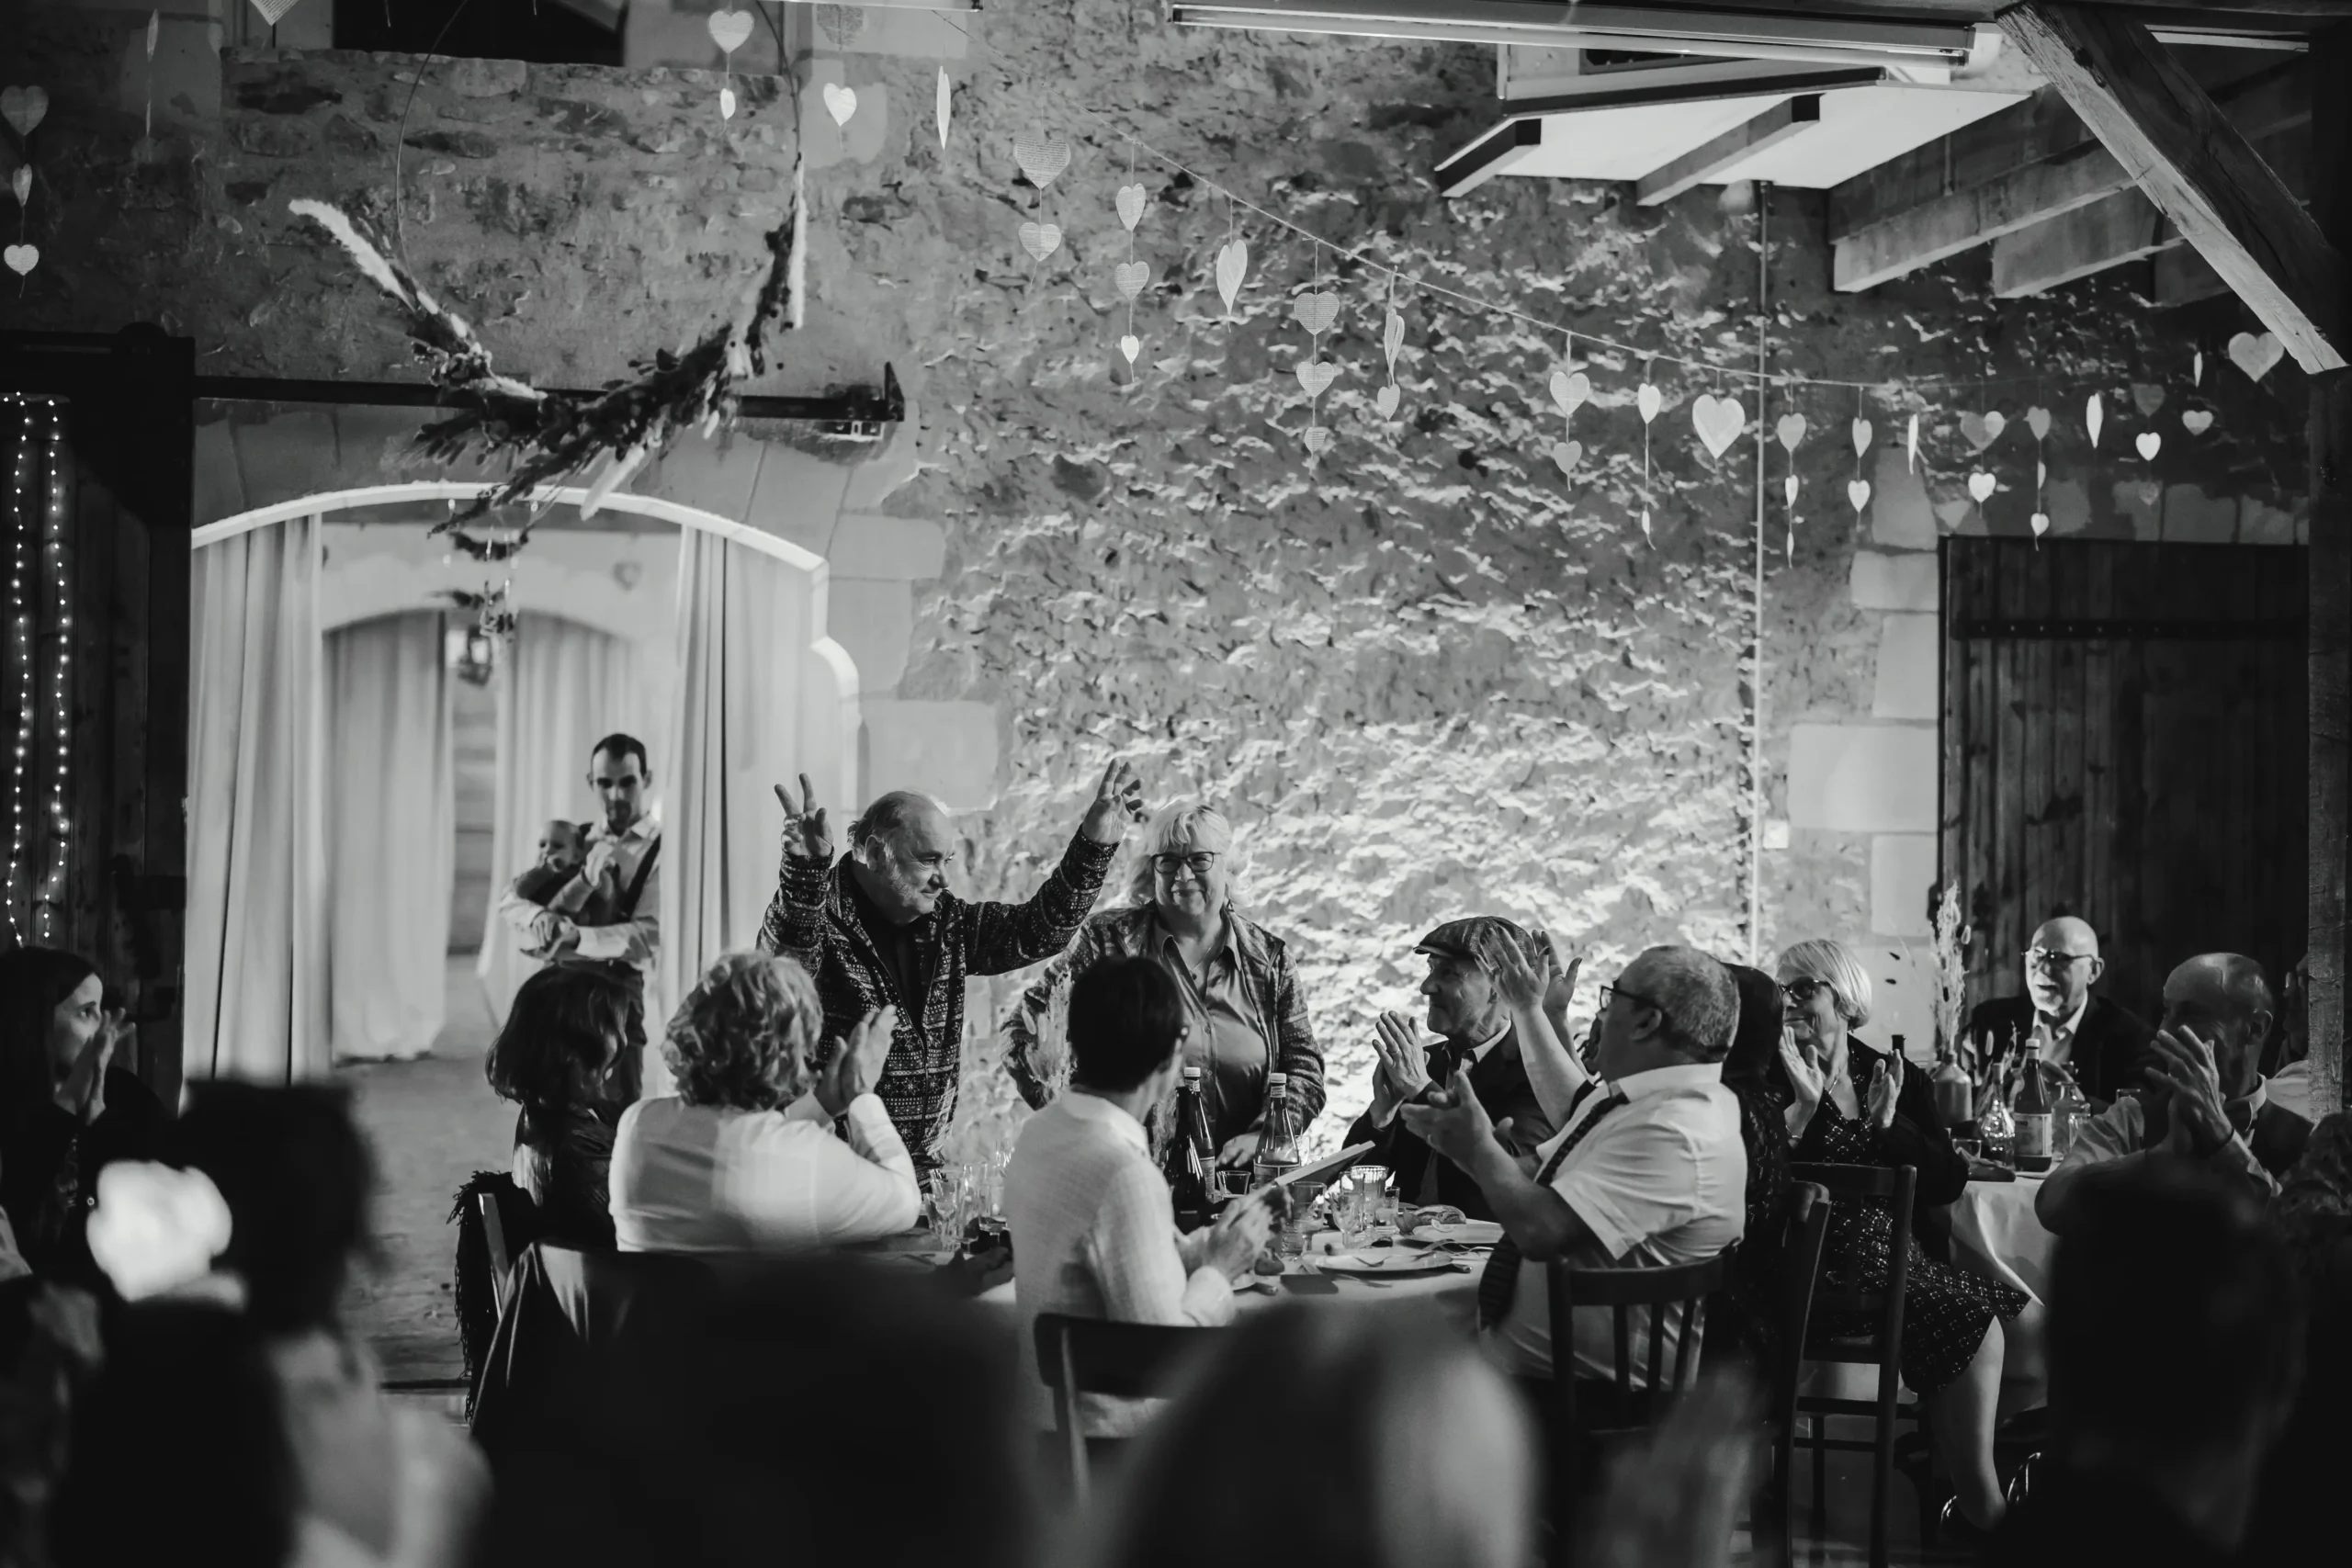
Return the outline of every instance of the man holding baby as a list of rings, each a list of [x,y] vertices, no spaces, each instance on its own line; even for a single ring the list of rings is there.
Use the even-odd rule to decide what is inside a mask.
[[[556,964],[590,964],[611,969],[643,991],[659,959],[659,824],[647,808],[651,778],[646,748],[632,736],[616,733],[598,741],[591,755],[587,782],[596,796],[602,815],[590,824],[551,820],[540,834],[538,863],[514,879],[499,902],[499,915],[522,937],[525,954]]]

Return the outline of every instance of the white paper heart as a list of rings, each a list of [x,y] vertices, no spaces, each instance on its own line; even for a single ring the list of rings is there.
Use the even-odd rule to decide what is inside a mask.
[[[1120,186],[1115,195],[1115,208],[1124,227],[1131,231],[1136,228],[1144,210],[1146,197],[1145,187],[1138,183]]]
[[[1308,427],[1303,434],[1303,440],[1310,454],[1318,455],[1329,447],[1333,440],[1333,434],[1329,429],[1318,425]]]
[[[2182,412],[2181,420],[2182,426],[2192,435],[2201,435],[2212,425],[2215,416],[2210,410],[2193,409]]]
[[[730,119],[737,109],[737,97],[731,87],[722,86],[719,93],[718,101],[723,119]]]
[[[2037,511],[2030,516],[2030,525],[2033,535],[2038,538],[2047,533],[2051,525],[2051,521],[2047,513]]]
[[[147,59],[153,61],[160,39],[160,11],[151,11],[150,20],[145,34],[145,51]]]
[[[1803,414],[1792,412],[1781,417],[1776,425],[1776,436],[1786,451],[1792,455],[1806,431],[1807,423]]]
[[[837,126],[845,126],[854,116],[857,107],[857,96],[854,89],[838,84],[828,83],[823,86],[822,98],[829,114]]]
[[[11,175],[11,189],[20,206],[28,203],[32,184],[32,172],[29,165],[19,165]]]
[[[1974,451],[1981,453],[1991,442],[1993,435],[1984,417],[1973,412],[1962,413],[1958,421],[1961,431]]]
[[[1851,423],[1851,439],[1858,458],[1866,454],[1870,446],[1873,433],[1872,425],[1868,419],[1857,418]]]
[[[2135,445],[2143,460],[2152,460],[2157,456],[2162,445],[2161,434],[2152,431],[2143,433],[2136,437]]]
[[[2203,357],[2201,349],[2194,354],[2192,361],[2192,386],[2201,386]]]
[[[1404,339],[1406,328],[1404,317],[1391,310],[1386,315],[1384,329],[1384,353],[1393,374],[1396,357]]]
[[[1909,418],[1906,443],[1908,470],[1917,473],[1918,462],[1919,416],[1915,412]]]
[[[1138,259],[1117,265],[1114,269],[1114,283],[1123,297],[1131,301],[1136,299],[1149,280],[1151,269],[1148,264]]]
[[[1583,449],[1579,441],[1566,440],[1554,444],[1551,449],[1552,457],[1565,478],[1572,476],[1583,455]]]
[[[937,133],[941,148],[944,150],[947,144],[952,106],[952,85],[944,66],[938,68],[935,96],[935,114]]]
[[[1587,375],[1580,371],[1572,373],[1555,370],[1551,377],[1549,389],[1555,403],[1565,416],[1572,416],[1576,410],[1590,398],[1590,384]]]
[[[2100,394],[2094,393],[2087,399],[2086,410],[2086,423],[2091,443],[2094,447],[2098,446],[2104,422],[2103,400]]]
[[[1140,339],[1130,333],[1122,336],[1119,341],[1119,348],[1131,367],[1135,364],[1140,350]]]
[[[1385,420],[1393,418],[1398,410],[1401,399],[1400,388],[1392,383],[1379,389],[1375,395],[1374,405],[1379,416]]]
[[[2028,426],[2037,442],[2046,439],[2052,425],[2052,416],[2047,409],[2037,405],[2029,408],[2026,415]]]
[[[2227,353],[2233,363],[2253,380],[2259,382],[2278,362],[2285,353],[2283,345],[2275,334],[2267,332],[2257,336],[2245,333],[2234,334],[2227,344]]]
[[[2157,479],[2142,480],[2136,487],[2138,495],[2143,505],[2152,508],[2157,506],[2163,496],[2163,483]]]
[[[2037,482],[2037,491],[2042,486],[2046,484],[2047,477],[2047,463],[2037,458],[2036,468]]]
[[[1641,526],[1645,540],[1652,540],[1652,527],[1650,509],[1645,505],[1642,508],[1640,518]]]
[[[1736,398],[1727,396],[1720,399],[1703,394],[1693,402],[1691,416],[1694,428],[1712,457],[1720,458],[1745,428],[1746,412]]]
[[[1237,237],[1220,248],[1216,261],[1216,275],[1218,288],[1228,313],[1233,310],[1239,288],[1247,270],[1249,254],[1246,243]]]
[[[45,89],[40,86],[12,85],[0,90],[0,119],[5,119],[22,137],[29,137],[45,117],[49,101]]]
[[[747,42],[754,26],[754,17],[747,11],[718,10],[708,15],[707,23],[708,33],[715,44],[729,55]]]
[[[1847,492],[1852,509],[1859,513],[1867,506],[1872,489],[1867,480],[1858,479],[1848,482]]]
[[[5,263],[7,268],[20,276],[28,275],[39,264],[40,253],[37,247],[29,243],[10,244],[0,254],[0,263]]]
[[[1800,480],[1798,476],[1792,474],[1784,478],[1784,492],[1786,504],[1792,509],[1799,491]]]
[[[1043,189],[1069,166],[1072,153],[1065,133],[1034,125],[1016,135],[1014,152],[1017,164],[1034,186]]]
[[[1988,436],[1988,441],[1996,440],[2005,433],[2007,426],[2006,416],[1998,410],[1987,411],[1984,417],[1984,424]]]
[[[1296,298],[1294,302],[1294,313],[1300,325],[1311,334],[1318,336],[1330,329],[1336,321],[1340,303],[1336,295],[1326,291],[1310,291]]]
[[[1057,224],[1023,221],[1019,230],[1020,243],[1035,260],[1043,261],[1060,247],[1063,233]]]
[[[1994,475],[1980,469],[1973,472],[1968,479],[1967,487],[1971,497],[1981,506],[1996,490],[1996,480]]]
[[[2159,385],[2145,383],[2134,383],[2132,387],[2132,394],[2134,403],[2143,417],[2153,417],[2163,405],[2166,398],[2165,389]]]
[[[1637,389],[1636,406],[1641,417],[1645,424],[1653,422],[1662,408],[1662,394],[1655,385],[1645,383]],[[1646,519],[1647,513],[1645,509],[1645,514],[1646,533]]]
[[[1295,367],[1295,375],[1310,399],[1318,398],[1337,378],[1340,367],[1333,362],[1302,360]]]

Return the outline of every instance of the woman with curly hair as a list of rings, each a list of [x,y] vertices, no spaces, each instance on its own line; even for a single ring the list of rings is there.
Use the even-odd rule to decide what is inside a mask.
[[[623,1113],[609,1170],[611,1209],[621,1250],[696,1252],[800,1248],[873,1239],[914,1228],[922,1203],[912,1161],[873,1089],[889,1050],[895,1008],[869,1013],[820,1066],[816,1049],[822,1009],[808,973],[789,958],[746,952],[721,956],[702,976],[669,1023],[663,1054],[677,1085],[676,1096],[641,1100]]]

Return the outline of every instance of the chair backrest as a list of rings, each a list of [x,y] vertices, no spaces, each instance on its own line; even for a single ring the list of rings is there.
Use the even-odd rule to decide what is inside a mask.
[[[1079,1503],[1086,1500],[1090,1479],[1084,1431],[1078,1403],[1080,1394],[1091,1393],[1127,1398],[1148,1398],[1168,1393],[1190,1360],[1221,1337],[1219,1330],[1119,1322],[1042,1313],[1035,1324],[1034,1343],[1041,1381],[1051,1393],[1057,1428],[1064,1439],[1073,1495]]]
[[[1776,1364],[1771,1371],[1771,1418],[1777,1429],[1793,1411],[1798,1391],[1831,1206],[1829,1190],[1816,1181],[1797,1181],[1789,1188],[1786,1235],[1782,1251]]]
[[[1792,1181],[1815,1184],[1828,1191],[1833,1203],[1860,1203],[1875,1200],[1886,1201],[1891,1213],[1890,1257],[1884,1290],[1849,1290],[1816,1292],[1814,1311],[1874,1317],[1879,1325],[1873,1338],[1880,1361],[1899,1362],[1917,1178],[1916,1168],[1797,1163],[1790,1168]]]
[[[1575,1308],[1582,1306],[1612,1309],[1613,1368],[1619,1410],[1626,1425],[1645,1426],[1657,1416],[1661,1389],[1672,1395],[1686,1392],[1694,1379],[1703,1331],[1706,1299],[1725,1287],[1736,1249],[1727,1247],[1713,1258],[1690,1264],[1658,1267],[1581,1268],[1555,1260],[1548,1266],[1555,1388],[1569,1430],[1577,1428],[1576,1379],[1571,1371]],[[1633,1307],[1650,1307],[1641,1389],[1634,1388]],[[1681,1310],[1670,1379],[1666,1369],[1666,1325],[1677,1307]]]
[[[498,1194],[492,1190],[477,1194],[487,1253],[488,1268],[498,1309],[503,1316],[510,1295],[513,1258],[509,1248]]]

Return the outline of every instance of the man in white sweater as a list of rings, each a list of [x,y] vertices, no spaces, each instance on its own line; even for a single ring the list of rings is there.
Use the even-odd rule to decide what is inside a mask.
[[[1217,1326],[1233,1316],[1233,1286],[1248,1277],[1270,1233],[1269,1202],[1257,1198],[1233,1202],[1214,1225],[1186,1237],[1175,1228],[1170,1188],[1150,1154],[1142,1117],[1173,1089],[1182,1071],[1185,1010],[1176,983],[1148,958],[1116,958],[1100,962],[1079,977],[1069,994],[1067,1030],[1072,1074],[1069,1091],[1041,1111],[1023,1127],[1007,1171],[1006,1200],[1016,1262],[1015,1292],[1023,1362],[1035,1389],[1034,1324],[1045,1313],[1170,1325]],[[1080,1414],[1090,1436],[1122,1436],[1134,1429],[1148,1404],[1089,1396]]]

